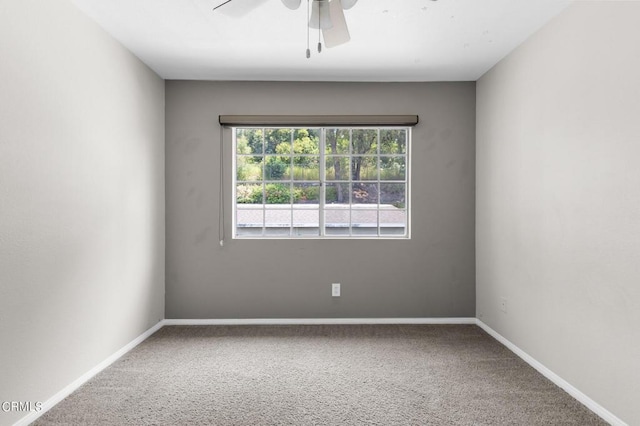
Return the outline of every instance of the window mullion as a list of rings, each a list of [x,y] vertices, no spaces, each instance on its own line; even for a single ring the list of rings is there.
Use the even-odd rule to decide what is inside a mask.
[[[380,200],[382,195],[381,190],[382,190],[381,185],[381,146],[382,142],[380,137],[381,135],[379,127],[377,130],[377,156],[376,161],[377,167],[377,209],[376,213],[377,223],[377,237],[381,236],[380,214],[381,206]]]
[[[348,209],[349,213],[349,237],[353,236],[353,204],[352,200],[353,192],[353,179],[352,181],[353,173],[352,169],[353,165],[353,130],[351,127],[349,130],[349,172],[347,186],[348,184],[349,201]]]
[[[265,137],[266,129],[262,128],[261,133],[262,131],[262,144],[261,142],[262,148],[262,195],[263,193],[262,202],[262,225],[261,236],[267,236],[266,223],[266,208],[267,204],[266,183],[266,154],[266,139]]]
[[[326,169],[325,167],[326,161],[325,156],[326,132],[326,128],[320,128],[319,155],[319,201],[318,210],[319,218],[319,230],[320,236],[324,237],[326,235],[325,224],[325,181],[326,183],[325,174]]]
[[[295,237],[294,229],[294,212],[293,193],[294,187],[293,183],[294,177],[294,145],[295,135],[294,137],[295,129],[291,127],[290,138],[289,161],[289,170],[290,168],[289,177],[290,198],[289,213],[289,221],[290,227],[289,234],[291,237]]]

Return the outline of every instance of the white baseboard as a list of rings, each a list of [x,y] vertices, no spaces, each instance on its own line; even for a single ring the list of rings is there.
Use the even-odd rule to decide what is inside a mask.
[[[109,366],[118,359],[134,348],[158,330],[163,326],[164,321],[160,321],[135,339],[116,352],[58,392],[42,404],[42,410],[36,412],[32,412],[18,421],[12,426],[26,426],[33,422],[38,418],[88,381],[97,374]]]
[[[517,355],[540,373],[550,380],[588,408],[604,420],[614,426],[628,426],[627,424],[566,381],[501,335],[480,320],[476,320],[477,325]]]
[[[294,318],[290,319],[286,318],[273,318],[263,319],[258,318],[254,319],[164,319],[163,325],[350,325],[355,324],[359,325],[378,324],[422,324],[476,324],[476,318]]]

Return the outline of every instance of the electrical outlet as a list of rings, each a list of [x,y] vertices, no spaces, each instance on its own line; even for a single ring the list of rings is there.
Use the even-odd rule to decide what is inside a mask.
[[[503,313],[507,313],[507,300],[505,297],[501,297],[500,302],[500,309]]]
[[[332,286],[332,297],[340,297],[341,293],[341,284],[339,283],[333,283]]]

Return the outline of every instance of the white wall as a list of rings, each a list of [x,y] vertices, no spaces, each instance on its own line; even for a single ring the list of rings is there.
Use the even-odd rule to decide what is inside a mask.
[[[479,318],[605,408],[630,424],[640,424],[640,215],[640,24],[640,2],[577,2],[479,80],[477,88],[477,313]],[[499,310],[499,298],[507,297],[507,314]]]
[[[0,401],[44,401],[162,319],[164,315],[164,82],[66,0],[3,0],[0,4]],[[10,424],[28,413],[0,413],[0,424]]]

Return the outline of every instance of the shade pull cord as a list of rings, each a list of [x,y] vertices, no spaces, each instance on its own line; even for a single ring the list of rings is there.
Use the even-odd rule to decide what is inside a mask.
[[[225,215],[224,200],[224,146],[223,141],[224,131],[224,127],[220,125],[219,150],[219,174],[220,172],[219,180],[219,222],[218,226],[219,240],[220,247],[224,246],[225,235],[224,224]]]
[[[320,8],[322,5],[322,3],[319,3],[318,6],[319,11],[318,16],[318,45],[317,47],[318,53],[321,53],[322,49],[321,38],[321,17]]]
[[[307,41],[306,58],[310,58],[311,54],[310,49],[310,29],[308,24],[309,18],[310,20],[309,13],[310,8],[309,4],[310,0],[307,0],[307,16],[305,22],[306,25]]]

